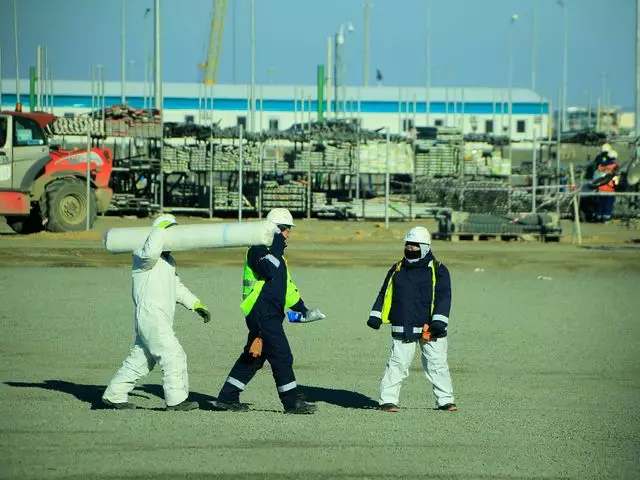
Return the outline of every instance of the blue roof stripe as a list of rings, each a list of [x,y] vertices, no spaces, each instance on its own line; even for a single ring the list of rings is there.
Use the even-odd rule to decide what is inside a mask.
[[[362,100],[360,104],[360,112],[365,113],[396,113],[400,111],[408,115],[412,115],[414,106],[412,102],[399,105],[397,101]],[[262,103],[258,98],[257,108],[269,112],[293,112],[302,109],[299,101],[296,108],[293,100],[264,99]],[[87,95],[56,95],[54,99],[54,106],[62,108],[91,108],[91,97]],[[168,110],[197,110],[199,105],[198,98],[186,98],[164,97],[164,108]],[[214,109],[224,111],[242,111],[247,109],[248,102],[246,98],[216,98],[213,104]],[[513,115],[549,114],[549,105],[536,103],[519,103],[513,102]],[[494,104],[485,102],[465,102],[463,111],[467,114],[492,114],[494,110]],[[431,102],[430,113],[435,114],[446,114],[446,102]],[[15,104],[16,100],[15,94],[3,94],[2,99],[2,105],[11,109]],[[135,108],[143,108],[145,100],[141,97],[128,97],[128,103]],[[462,113],[462,103],[448,102],[448,113]],[[495,114],[508,113],[508,103],[495,103]],[[105,101],[106,106],[120,104],[120,96],[106,96]],[[416,102],[416,114],[426,114],[426,102]],[[347,102],[346,112],[357,112],[357,102]],[[29,106],[29,97],[22,96],[24,108]],[[317,102],[312,100],[311,105],[312,112],[317,110]],[[307,112],[309,103],[305,101],[304,107]],[[335,110],[335,102],[332,102],[332,110]]]

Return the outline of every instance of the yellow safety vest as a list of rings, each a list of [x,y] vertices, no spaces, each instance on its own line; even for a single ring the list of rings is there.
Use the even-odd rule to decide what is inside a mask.
[[[248,316],[256,302],[265,284],[265,280],[258,279],[254,272],[248,265],[248,250],[245,259],[243,281],[243,300],[240,307],[245,317]],[[300,299],[300,295],[297,287],[294,283],[291,278],[286,259],[283,257],[287,270],[287,286],[285,300],[285,308],[289,308],[297,303]]]
[[[393,292],[393,277],[400,269],[402,264],[402,260],[396,264],[393,272],[388,281],[386,286],[381,316],[382,318],[382,323],[390,323],[389,316],[391,308]],[[430,268],[432,275],[432,296],[430,313],[433,314],[435,299],[436,275],[436,269],[440,262],[434,260],[429,263],[428,267]],[[434,267],[434,262],[438,263]]]

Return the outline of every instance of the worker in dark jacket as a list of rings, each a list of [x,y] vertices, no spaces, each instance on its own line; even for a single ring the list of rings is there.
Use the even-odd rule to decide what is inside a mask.
[[[326,316],[317,309],[308,309],[301,298],[297,288],[291,279],[284,253],[291,229],[294,225],[291,213],[285,208],[277,208],[270,211],[266,218],[278,227],[270,247],[254,246],[248,249],[244,267],[243,290],[243,301],[240,308],[245,316],[249,333],[244,350],[237,360],[219,393],[215,406],[221,410],[244,411],[248,410],[248,405],[239,402],[240,394],[266,361],[270,363],[278,394],[283,405],[285,413],[302,414],[310,414],[315,412],[315,405],[305,402],[298,398],[296,380],[293,369],[293,356],[283,328],[283,321],[285,317],[285,308],[290,309],[289,321],[305,323],[323,319]]]
[[[407,377],[414,355],[416,342],[421,346],[422,363],[426,377],[431,382],[438,410],[457,411],[458,407],[454,402],[453,389],[447,361],[447,330],[451,305],[451,290],[450,275],[447,267],[435,259],[431,251],[431,235],[425,227],[414,227],[404,237],[405,245],[404,258],[391,267],[373,306],[367,325],[378,330],[383,323],[391,323],[392,345],[384,376],[380,385],[379,407],[386,412],[397,412],[399,396],[403,380]]]

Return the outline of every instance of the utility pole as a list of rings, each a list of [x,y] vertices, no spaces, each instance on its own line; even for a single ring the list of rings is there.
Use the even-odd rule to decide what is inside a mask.
[[[536,85],[536,67],[537,45],[537,20],[539,5],[539,0],[533,0],[533,7],[532,30],[532,54],[531,61],[531,90],[535,93]]]
[[[367,87],[368,85],[370,63],[370,16],[371,4],[370,0],[365,0],[364,9],[364,44],[363,79],[363,86]]]
[[[154,46],[155,74],[154,79],[155,108],[161,110],[163,106],[162,103],[162,88],[161,65],[161,43],[160,41],[161,37],[160,26],[161,22],[160,7],[160,0],[155,0],[154,9],[154,35],[155,33]]]
[[[16,70],[16,107],[20,106],[21,109],[20,86],[19,61],[18,29],[17,14],[17,9],[16,0],[13,0],[13,10],[14,30],[14,34]]]
[[[635,103],[635,130],[636,136],[640,136],[640,0],[636,0],[636,73],[636,80]],[[640,159],[640,144],[636,143],[636,159]]]
[[[125,0],[122,0],[121,3],[121,104],[126,104],[126,61],[125,22]]]
[[[251,132],[256,132],[255,118],[256,106],[255,83],[255,0],[250,0],[250,59],[251,63],[250,68],[251,72],[250,73],[251,77],[250,82],[250,95],[251,109],[249,127]]]
[[[426,44],[426,126],[429,126],[430,120],[430,99],[431,77],[431,0],[426,0],[426,6],[427,10],[426,17],[426,33],[427,37]]]

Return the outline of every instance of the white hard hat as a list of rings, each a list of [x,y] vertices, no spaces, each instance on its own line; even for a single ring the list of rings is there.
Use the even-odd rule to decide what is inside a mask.
[[[618,152],[614,150],[610,150],[607,155],[608,155],[609,158],[613,159],[617,159],[618,157]]]
[[[612,148],[611,144],[607,143],[606,143],[602,146],[601,151],[604,152],[609,152],[613,149]]]
[[[295,226],[292,216],[288,209],[284,208],[273,208],[267,215],[266,219],[276,224],[280,225]]]
[[[153,222],[152,227],[155,227],[164,222],[170,222],[170,224],[177,224],[177,220],[176,219],[173,215],[169,214],[165,214],[158,216]]]
[[[424,227],[418,226],[419,227],[414,227],[408,231],[404,239],[405,242],[410,242],[431,245],[431,236],[428,230]]]

